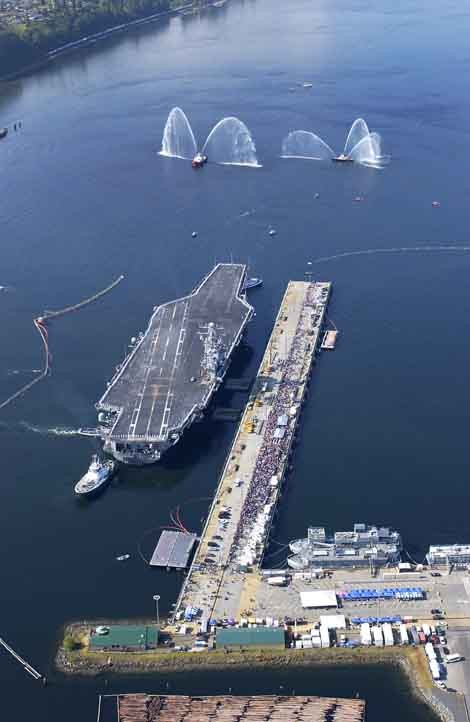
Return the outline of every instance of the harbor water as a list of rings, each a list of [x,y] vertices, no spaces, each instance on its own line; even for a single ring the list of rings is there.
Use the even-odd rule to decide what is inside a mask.
[[[124,689],[158,691],[159,679],[67,680],[52,673],[52,655],[63,624],[77,618],[150,618],[155,612],[154,594],[160,594],[160,616],[168,614],[183,578],[145,565],[171,510],[178,506],[186,528],[199,532],[235,428],[206,418],[155,467],[123,468],[103,495],[91,502],[74,499],[73,488],[98,446],[93,439],[68,437],[62,431],[96,424],[94,405],[128,349],[129,340],[145,327],[155,305],[188,293],[218,260],[244,261],[265,284],[250,295],[257,312],[231,370],[236,377],[254,376],[288,280],[312,277],[334,282],[329,312],[340,332],[335,351],[320,355],[274,536],[282,543],[305,535],[308,524],[349,530],[355,521],[386,524],[400,531],[410,557],[421,561],[429,543],[470,542],[468,515],[469,299],[468,176],[465,160],[469,150],[467,81],[470,53],[465,25],[469,12],[449,0],[434,7],[421,0],[377,5],[367,0],[297,0],[275,4],[268,0],[231,0],[225,6],[190,17],[167,19],[57,60],[47,68],[0,91],[0,125],[23,124],[0,143],[0,191],[2,218],[0,392],[2,401],[43,367],[42,344],[32,320],[44,311],[66,307],[94,294],[122,273],[126,279],[100,301],[48,324],[53,373],[0,414],[2,472],[0,514],[1,636],[50,680],[46,690],[27,675],[14,659],[0,652],[3,720],[10,722],[95,719],[97,691]],[[419,705],[412,707],[402,676],[382,669],[357,668],[288,675],[264,672],[255,675],[197,675],[169,680],[181,692],[272,692],[282,684],[301,693],[363,695],[369,704],[368,722],[431,720],[432,715]],[[220,118],[235,115],[245,122],[254,139],[261,169],[208,165],[194,172],[188,162],[158,156],[167,115],[174,105],[185,109],[197,138],[205,138]],[[350,164],[280,159],[282,139],[293,129],[311,130],[339,149],[353,120],[361,115],[380,136],[391,163],[381,170]],[[241,407],[246,396],[224,394],[219,405]]]

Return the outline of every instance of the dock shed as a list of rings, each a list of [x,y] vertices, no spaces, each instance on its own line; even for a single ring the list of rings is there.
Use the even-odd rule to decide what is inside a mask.
[[[263,648],[267,647],[285,649],[285,632],[283,628],[268,627],[253,627],[249,628],[230,628],[217,630],[216,637],[216,645],[217,649],[224,648],[238,649],[242,647],[259,648]]]
[[[157,648],[158,642],[158,628],[154,625],[150,626],[140,625],[110,625],[108,634],[98,634],[95,632],[90,635],[89,648],[93,651],[144,651]]]

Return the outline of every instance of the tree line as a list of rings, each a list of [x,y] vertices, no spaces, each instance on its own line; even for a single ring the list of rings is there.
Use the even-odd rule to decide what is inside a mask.
[[[71,5],[64,1],[63,5],[54,0],[54,7],[45,13],[43,19],[9,26],[0,30],[0,77],[17,71],[43,58],[45,53],[67,43],[120,24],[155,13],[168,10],[177,3],[173,0],[97,0],[91,3],[84,4],[79,0],[72,0]]]

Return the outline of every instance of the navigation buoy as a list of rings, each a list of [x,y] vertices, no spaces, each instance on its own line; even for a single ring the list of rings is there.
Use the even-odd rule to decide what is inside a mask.
[[[197,233],[196,231],[193,231],[191,235],[192,235],[192,238],[196,238],[198,234]]]
[[[276,230],[272,228],[269,231],[269,235],[271,236],[275,236],[276,234]]]
[[[314,198],[317,199],[320,197],[320,192],[319,194],[318,192],[314,194]]]

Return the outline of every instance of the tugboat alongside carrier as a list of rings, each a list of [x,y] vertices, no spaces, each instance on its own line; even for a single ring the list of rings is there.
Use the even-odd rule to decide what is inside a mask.
[[[75,486],[75,493],[80,496],[91,496],[106,484],[112,477],[116,468],[116,462],[108,460],[102,462],[96,454],[92,456],[90,465],[88,470]]]
[[[120,462],[138,466],[155,463],[171,447],[178,443],[186,430],[195,422],[203,418],[213,396],[224,380],[234,351],[240,343],[247,324],[253,315],[253,307],[247,302],[244,289],[246,266],[241,264],[217,264],[191,294],[155,308],[146,332],[135,338],[128,355],[119,366],[105,393],[96,405],[98,411],[99,431],[104,444],[104,450]]]

